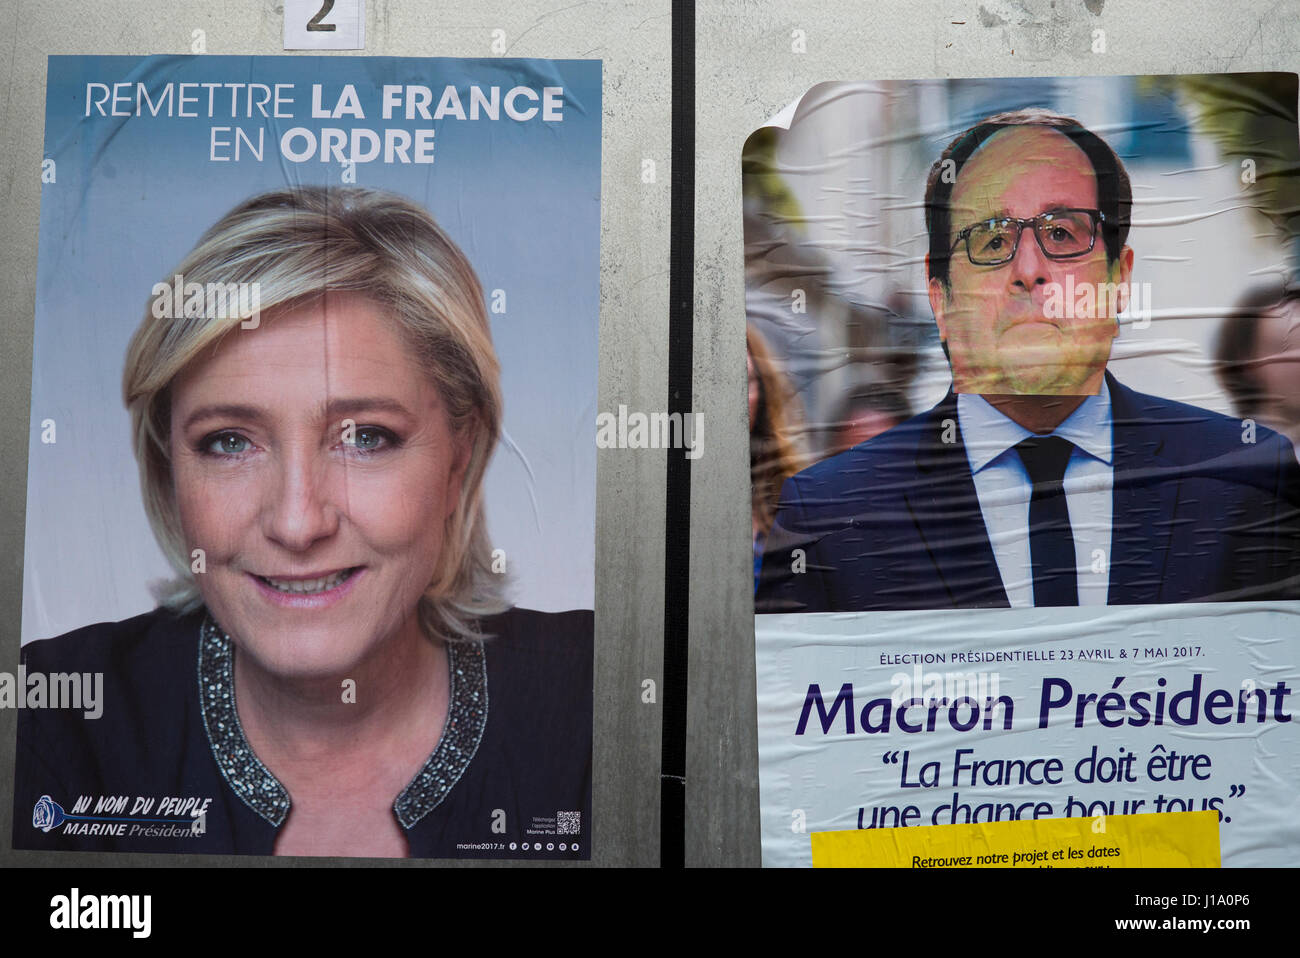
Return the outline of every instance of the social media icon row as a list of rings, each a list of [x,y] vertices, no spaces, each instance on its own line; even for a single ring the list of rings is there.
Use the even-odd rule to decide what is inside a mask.
[[[548,851],[552,851],[556,850],[556,843],[552,842],[546,843],[544,847],[542,842],[525,842],[521,843],[511,842],[508,847],[512,851],[518,850],[525,851],[540,851],[544,848]],[[560,842],[557,847],[561,851],[565,851],[569,850],[578,851],[580,847],[577,842],[570,843]]]

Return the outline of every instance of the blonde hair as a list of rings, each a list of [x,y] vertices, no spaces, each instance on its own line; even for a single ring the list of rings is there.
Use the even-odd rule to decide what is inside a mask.
[[[795,440],[795,435],[800,417],[798,400],[779,364],[765,340],[753,324],[747,324],[746,335],[747,352],[753,365],[759,388],[759,394],[755,419],[750,428],[751,494],[752,518],[759,531],[765,535],[771,530],[782,486],[786,480],[801,470],[803,457]]]
[[[300,304],[337,290],[361,293],[392,318],[417,362],[438,387],[453,430],[473,438],[458,505],[449,518],[438,565],[419,603],[418,617],[426,634],[451,639],[476,637],[474,620],[509,607],[501,595],[502,577],[492,573],[481,484],[500,432],[502,413],[499,372],[480,284],[467,258],[426,211],[403,197],[370,189],[305,187],[262,194],[239,205],[208,230],[176,270],[184,284],[256,284],[261,311]],[[170,386],[178,375],[242,321],[236,310],[197,310],[185,316],[178,302],[170,312],[175,318],[158,318],[153,299],[127,350],[122,393],[130,415],[145,508],[157,540],[180,577],[158,589],[159,602],[180,612],[194,609],[203,603],[192,573],[174,493],[170,449]]]

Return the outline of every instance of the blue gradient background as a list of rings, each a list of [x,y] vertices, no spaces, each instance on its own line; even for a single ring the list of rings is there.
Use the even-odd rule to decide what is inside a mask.
[[[436,128],[432,165],[357,163],[356,185],[400,192],[426,207],[468,255],[489,299],[494,288],[507,291],[507,313],[489,314],[503,373],[505,437],[487,474],[486,489],[491,542],[507,554],[511,597],[518,605],[549,611],[593,607],[596,377],[599,288],[601,68],[599,61],[476,60],[340,57],[82,57],[50,56],[44,156],[56,162],[56,182],[43,185],[36,300],[22,631],[24,643],[99,621],[121,619],[154,608],[147,583],[171,574],[144,516],[120,383],[126,345],[143,315],[152,285],[167,278],[205,230],[240,201],[261,192],[299,184],[341,184],[341,164],[282,160],[278,139],[290,127],[367,127]],[[213,117],[86,117],[86,84],[145,81],[153,94],[166,82],[295,83],[293,119],[230,118],[227,92]],[[400,109],[389,122],[380,117],[383,84],[421,84],[433,89],[432,112],[444,86],[455,83],[468,113],[468,85],[546,87],[564,87],[563,122],[499,120],[407,121]],[[258,125],[266,130],[263,160],[208,161],[211,126],[240,126],[255,140]],[[324,84],[323,105],[331,107],[345,83],[354,83],[367,119],[312,120],[312,83]],[[41,423],[53,418],[58,442],[41,443]],[[199,113],[206,113],[207,93],[200,89]]]

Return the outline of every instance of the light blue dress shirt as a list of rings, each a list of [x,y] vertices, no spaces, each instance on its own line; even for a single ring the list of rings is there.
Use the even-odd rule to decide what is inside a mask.
[[[962,393],[957,398],[959,423],[983,518],[1010,606],[1033,607],[1033,584],[1029,537],[1029,508],[1033,485],[1014,446],[1034,434],[1002,414],[980,395]],[[1051,434],[1066,439],[1075,447],[1067,464],[1063,483],[1074,541],[1080,606],[1107,604],[1112,515],[1113,463],[1113,419],[1108,385],[1104,383],[1098,395],[1089,397]]]

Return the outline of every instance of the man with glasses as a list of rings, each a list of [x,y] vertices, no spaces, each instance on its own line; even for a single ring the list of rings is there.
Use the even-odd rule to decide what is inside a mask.
[[[1106,370],[1135,259],[1126,243],[1133,195],[1127,173],[1111,147],[1072,119],[1037,109],[988,117],[954,139],[931,170],[926,192],[928,296],[952,370],[953,389],[936,408],[788,480],[765,552],[755,608],[760,612],[1099,605],[1300,598],[1300,472],[1288,441],[1271,432],[1194,407],[1132,391]]]

